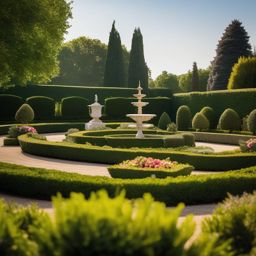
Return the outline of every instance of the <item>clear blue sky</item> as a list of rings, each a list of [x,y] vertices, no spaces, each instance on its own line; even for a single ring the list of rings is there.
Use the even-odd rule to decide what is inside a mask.
[[[82,36],[99,39],[103,42],[107,44],[110,30],[114,19],[116,22],[116,27],[120,34],[122,43],[130,50],[133,31],[135,27],[140,27],[144,40],[144,50],[145,58],[154,78],[164,70],[176,74],[184,73],[191,69],[193,61],[197,62],[199,68],[204,68],[208,67],[215,54],[216,46],[226,27],[233,19],[239,19],[243,24],[249,35],[252,46],[256,45],[256,0],[146,0],[73,0],[73,18],[70,22],[71,26],[65,38],[69,40]]]

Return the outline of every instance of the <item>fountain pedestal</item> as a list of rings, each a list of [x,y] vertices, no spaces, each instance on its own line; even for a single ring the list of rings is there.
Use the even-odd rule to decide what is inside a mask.
[[[104,106],[99,103],[98,102],[98,97],[96,93],[95,95],[95,102],[93,104],[89,105],[88,104],[89,109],[89,113],[92,118],[89,122],[85,124],[85,128],[86,130],[90,130],[99,129],[105,127],[105,125],[100,119],[100,118],[102,115],[102,107]]]
[[[153,114],[143,114],[142,112],[142,108],[148,104],[148,102],[142,102],[142,97],[143,99],[146,95],[141,93],[142,89],[139,82],[139,84],[138,89],[137,87],[138,93],[133,96],[139,100],[136,102],[132,102],[132,105],[136,106],[138,110],[137,109],[137,114],[127,114],[126,116],[132,119],[136,122],[137,131],[136,138],[144,138],[143,129],[143,122],[149,121],[150,120],[157,115]]]

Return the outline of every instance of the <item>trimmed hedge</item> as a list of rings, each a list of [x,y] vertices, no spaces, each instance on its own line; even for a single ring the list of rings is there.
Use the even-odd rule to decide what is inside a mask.
[[[174,94],[172,102],[172,114],[171,119],[174,120],[175,118],[175,114],[178,108],[182,105],[188,105],[191,111],[192,115],[200,111],[203,107],[208,106],[214,109],[217,120],[221,114],[225,109],[230,108],[234,109],[238,113],[240,117],[243,117],[250,113],[252,110],[256,108],[256,89],[241,89],[239,90],[230,91],[228,90],[224,90],[204,92],[196,92],[186,93]]]
[[[138,100],[135,98],[124,98],[118,97],[120,98],[109,98],[105,100],[105,113],[107,117],[115,119],[123,119],[127,116],[125,115],[128,114],[137,113],[137,108],[131,104],[131,102],[135,102]],[[155,98],[144,98],[143,101],[149,102],[149,104],[143,108],[143,113],[154,114],[156,114],[156,118],[152,119],[153,122],[157,122],[162,113],[165,112],[169,114],[171,110],[171,99],[166,97],[157,97]]]
[[[21,136],[19,136],[19,140],[21,147],[24,152],[36,155],[71,160],[84,161],[91,162],[112,164],[119,163],[125,160],[133,159],[137,156],[151,157],[161,159],[165,159],[169,157],[171,161],[176,161],[180,163],[187,163],[193,166],[198,170],[204,170],[221,171],[246,167],[256,165],[256,153],[240,153],[240,152],[216,154],[205,154],[177,151],[170,149],[154,149],[146,148],[142,149],[140,148],[126,149],[97,146],[77,144],[65,142],[53,142],[37,140],[24,135]]]
[[[117,191],[125,189],[127,198],[137,198],[142,197],[145,192],[150,192],[155,200],[164,202],[168,205],[175,205],[180,202],[188,204],[194,204],[211,203],[223,200],[229,193],[235,195],[256,190],[256,166],[245,169],[216,174],[202,175],[191,175],[191,176],[161,179],[152,178],[140,179],[114,179],[106,177],[96,176],[89,176],[72,173],[67,173],[59,171],[27,167],[4,163],[0,163],[0,191],[2,192],[29,197],[34,197],[42,199],[49,199],[59,192],[65,197],[69,196],[70,192],[80,192],[88,196],[93,191],[97,191],[104,188],[112,196],[116,195]]]
[[[20,97],[14,95],[4,94],[0,94],[0,120],[7,121],[14,121],[15,119],[15,115],[17,111],[21,106],[24,102],[24,100]]]
[[[74,96],[70,96],[72,97],[67,97],[62,99],[61,102],[61,113],[62,117],[67,118],[75,118],[73,119],[82,118],[89,118],[89,107],[88,109],[89,102],[87,99],[80,97]]]
[[[132,97],[137,90],[134,88],[112,87],[97,87],[79,86],[57,85],[28,85],[25,87],[15,86],[1,92],[11,94],[18,95],[23,98],[26,98],[37,95],[43,95],[41,96],[51,97],[58,101],[65,97],[69,97],[70,95],[83,97],[87,98],[90,102],[94,102],[94,95],[97,94],[99,98],[99,102],[103,104],[104,103],[104,99],[112,97]],[[147,93],[149,97],[171,97],[171,89],[148,89]]]
[[[117,165],[113,165],[109,167],[108,168],[109,174],[110,172],[111,177],[116,178],[128,179],[139,178],[139,179],[143,178],[152,177],[153,174],[155,179],[156,178],[163,178],[170,177],[185,176],[190,175],[194,168],[193,166],[187,165],[179,164],[169,169],[162,169],[156,168],[158,169],[150,168],[126,167],[126,168],[122,166]]]
[[[35,117],[34,119],[37,120],[46,120],[53,119],[55,115],[55,102],[53,98],[42,96],[34,96],[26,99],[26,103],[30,105],[34,111]]]

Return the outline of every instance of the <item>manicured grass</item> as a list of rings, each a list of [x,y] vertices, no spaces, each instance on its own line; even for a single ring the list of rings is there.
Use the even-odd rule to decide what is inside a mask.
[[[222,200],[230,193],[236,195],[245,192],[251,192],[256,189],[256,166],[240,170],[208,175],[198,175],[184,176],[173,178],[159,179],[155,178],[135,179],[114,179],[106,177],[96,177],[69,173],[53,170],[49,170],[38,168],[33,168],[4,163],[0,163],[0,191],[17,195],[45,199],[49,199],[54,195],[59,192],[64,196],[69,196],[70,192],[80,192],[88,196],[92,191],[96,191],[100,189],[106,189],[111,196],[113,196],[124,188],[128,198],[136,198],[141,197],[145,192],[150,192],[156,200],[164,202],[168,205],[175,205],[180,202],[188,204],[196,204],[217,202]]]

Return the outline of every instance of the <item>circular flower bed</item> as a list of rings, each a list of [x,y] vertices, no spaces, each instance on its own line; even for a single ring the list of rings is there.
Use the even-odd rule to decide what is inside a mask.
[[[158,178],[175,177],[183,175],[190,175],[190,174],[194,168],[193,166],[186,164],[180,164],[175,161],[171,161],[167,158],[162,160],[150,157],[139,156],[131,160],[127,160],[117,165],[114,165],[108,168],[108,170],[113,178],[145,178],[147,177]]]

